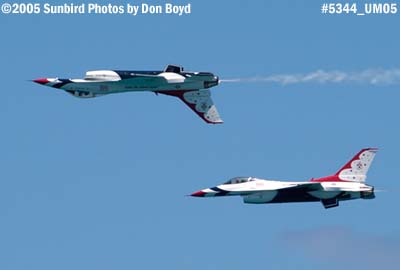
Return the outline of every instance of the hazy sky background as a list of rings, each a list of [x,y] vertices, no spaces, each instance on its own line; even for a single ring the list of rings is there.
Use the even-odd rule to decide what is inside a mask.
[[[2,56],[0,62],[2,97],[0,101],[0,269],[224,269],[274,268],[279,269],[336,269],[344,265],[367,269],[383,266],[394,269],[400,249],[400,220],[398,212],[400,134],[399,119],[400,84],[398,75],[400,39],[398,34],[399,14],[367,16],[321,14],[319,1],[203,1],[173,1],[192,5],[192,14],[184,16],[160,15],[0,15]],[[41,86],[28,81],[40,77],[81,78],[87,70],[106,69],[161,70],[168,63],[181,64],[188,70],[212,72],[225,79],[246,78],[263,78],[283,74],[296,76],[318,72],[338,72],[345,75],[375,70],[395,72],[390,83],[372,83],[365,74],[363,80],[322,81],[314,80],[285,84],[278,81],[259,80],[225,83],[212,89],[212,96],[225,123],[221,125],[206,125],[178,99],[146,93],[117,94],[93,99],[77,99],[58,90]],[[379,152],[370,170],[368,183],[387,192],[377,193],[376,199],[342,202],[339,208],[325,210],[320,203],[261,205],[244,205],[240,197],[209,199],[194,198],[185,196],[199,189],[216,185],[232,177],[245,175],[271,179],[306,180],[331,174],[363,147],[380,147]],[[143,1],[147,3],[166,3],[162,1]],[[115,1],[124,5],[128,1]]]

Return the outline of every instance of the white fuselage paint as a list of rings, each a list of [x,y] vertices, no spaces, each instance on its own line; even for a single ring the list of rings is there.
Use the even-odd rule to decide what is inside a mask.
[[[365,184],[368,170],[378,149],[376,148],[364,148],[334,174],[320,178],[312,179],[307,182],[288,182],[271,180],[267,180],[250,177],[235,177],[230,179],[222,185],[198,191],[191,194],[191,196],[198,197],[212,197],[237,195],[242,196],[245,203],[259,204],[264,203],[312,202],[320,201],[326,209],[339,206],[339,201],[356,199],[360,198],[365,199],[371,199],[375,198],[374,187]]]
[[[91,98],[115,93],[134,92],[150,92],[177,97],[183,101],[187,106],[206,122],[210,124],[221,124],[223,122],[211,98],[210,88],[219,85],[219,77],[209,72],[191,72],[183,71],[182,67],[172,65],[168,65],[164,71],[140,71],[118,70],[102,70],[88,71],[83,79],[38,78],[32,82],[62,90],[78,98]]]
[[[124,92],[135,91],[151,91],[155,92],[160,91],[189,90],[196,90],[205,88],[204,85],[204,79],[200,79],[195,77],[186,77],[176,73],[170,72],[163,72],[155,76],[147,76],[141,74],[137,77],[122,79],[120,77],[116,72],[109,70],[100,70],[96,71],[88,71],[84,79],[70,79],[71,83],[67,83],[59,89],[69,91],[89,92],[94,95],[101,95]],[[57,78],[48,78],[49,82],[46,85],[51,87],[62,81]],[[208,79],[212,80],[212,78],[204,78]]]
[[[267,203],[271,201],[275,198],[279,191],[284,191],[288,188],[306,186],[313,183],[311,182],[292,182],[268,180],[252,178],[252,181],[234,184],[223,184],[215,187],[227,193],[223,196],[231,196],[235,195],[246,196],[250,196],[253,198],[259,198],[259,203]],[[372,192],[373,188],[363,183],[353,182],[321,182],[322,190],[311,191],[307,191],[308,194],[319,199],[327,199],[334,198],[342,193],[348,194],[348,199],[355,199],[361,197],[361,192]],[[218,191],[209,188],[202,190],[205,194],[204,196],[207,197],[218,196]]]
[[[185,90],[195,90],[199,89],[204,88],[203,83],[198,81],[192,82],[171,82],[173,83],[166,82],[165,84],[153,83],[151,78],[134,78],[130,79],[126,79],[121,81],[101,81],[83,80],[78,79],[70,80],[73,82],[61,87],[62,90],[90,92],[94,94],[102,94],[100,95],[115,93],[134,91],[162,91]],[[54,80],[54,84],[58,83]]]

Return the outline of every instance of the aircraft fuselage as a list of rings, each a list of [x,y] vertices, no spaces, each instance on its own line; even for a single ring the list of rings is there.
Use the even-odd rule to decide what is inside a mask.
[[[79,98],[91,98],[104,95],[116,93],[146,91],[178,97],[192,110],[206,122],[212,124],[219,124],[223,123],[215,106],[211,98],[210,88],[219,84],[219,78],[210,72],[188,72],[183,70],[183,67],[172,65],[168,65],[164,71],[137,71],[115,70],[104,70],[88,71],[83,79],[40,78],[32,81],[43,85],[63,90],[72,95]]]
[[[366,199],[370,199],[374,198],[374,188],[363,183],[349,182],[321,182],[322,190],[307,190],[300,188],[305,182],[290,182],[267,180],[259,179],[250,177],[249,181],[244,183],[230,184],[225,184],[203,190],[197,193],[191,194],[194,196],[203,197],[226,196],[242,196],[244,203],[258,204],[271,203],[294,202],[299,202],[318,201],[336,198],[339,200],[348,200],[361,198]]]
[[[42,78],[34,81],[50,87],[61,89],[69,93],[82,98],[92,97],[114,93],[128,92],[133,91],[150,91],[154,92],[169,91],[181,91],[205,89],[218,85],[218,77],[211,73],[207,72],[183,72],[179,73],[159,71],[136,71],[104,70],[88,71],[84,79],[70,79],[48,78]]]
[[[288,182],[271,180],[267,180],[250,177],[235,177],[220,185],[210,188],[205,189],[192,193],[191,196],[198,197],[242,196],[244,203],[255,204],[298,202],[307,202],[320,201],[325,208],[329,208],[338,206],[340,201],[358,199],[371,199],[375,198],[374,187],[366,184],[365,183],[367,173],[377,151],[377,148],[365,148],[358,153],[339,170],[336,174],[303,182]]]

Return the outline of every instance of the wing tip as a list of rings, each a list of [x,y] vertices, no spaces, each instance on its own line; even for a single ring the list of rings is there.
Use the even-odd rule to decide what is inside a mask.
[[[203,118],[204,119],[206,123],[211,124],[222,124],[225,122],[222,120],[210,121],[210,120]]]

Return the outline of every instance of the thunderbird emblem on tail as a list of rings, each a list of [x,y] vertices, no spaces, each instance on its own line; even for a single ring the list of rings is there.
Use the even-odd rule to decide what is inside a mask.
[[[70,79],[48,78],[42,78],[34,80],[34,82],[63,90],[79,98],[90,98],[108,94],[135,91],[150,91],[159,94],[163,94],[178,97],[206,122],[213,124],[219,124],[223,122],[211,98],[210,88],[219,84],[219,78],[210,72],[185,72],[182,67],[173,65],[168,65],[164,71],[132,71],[106,70],[88,71],[84,79]]]
[[[205,197],[228,196],[239,195],[243,197],[244,203],[257,204],[294,202],[307,202],[320,201],[326,209],[339,206],[339,201],[351,200],[360,198],[365,199],[371,199],[375,198],[373,186],[365,184],[367,173],[377,151],[377,148],[368,148],[362,150],[356,155],[334,175],[316,179],[312,179],[307,182],[288,182],[267,180],[250,177],[238,177],[231,179],[223,184],[218,186],[201,190],[190,195],[196,197]]]

